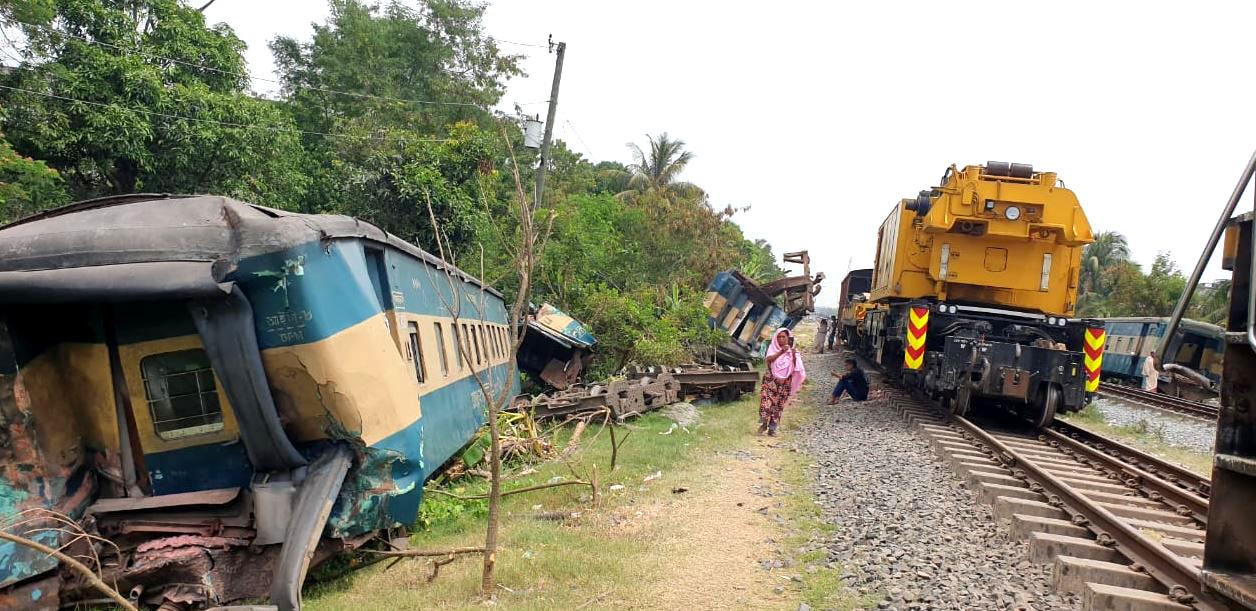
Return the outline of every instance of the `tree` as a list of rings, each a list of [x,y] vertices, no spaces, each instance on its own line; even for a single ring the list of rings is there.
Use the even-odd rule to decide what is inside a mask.
[[[62,178],[58,172],[43,162],[18,154],[0,133],[0,225],[28,215],[66,202],[69,197]]]
[[[1186,279],[1167,252],[1159,252],[1156,257],[1149,273],[1145,276],[1132,304],[1141,309],[1144,316],[1169,316],[1185,289]]]
[[[308,160],[303,169],[313,182],[303,208],[310,212],[336,211],[361,216],[429,250],[435,250],[434,227],[439,224],[455,254],[468,254],[475,246],[474,229],[478,215],[504,213],[513,188],[497,169],[507,165],[511,144],[497,137],[498,122],[488,109],[500,99],[506,79],[519,73],[516,57],[503,54],[485,33],[481,22],[484,6],[463,0],[420,0],[414,7],[394,0],[379,7],[356,0],[330,0],[331,13],[326,23],[316,25],[309,43],[281,36],[270,43],[283,84],[283,97],[303,131]],[[435,226],[425,211],[428,196],[435,213]]]
[[[295,107],[302,126],[328,132],[360,120],[371,126],[407,127],[417,132],[430,132],[467,119],[484,124],[491,116],[489,109],[501,99],[506,78],[520,74],[517,56],[504,54],[483,31],[482,18],[485,6],[464,0],[420,0],[413,6],[394,0],[379,6],[356,0],[330,0],[330,15],[326,24],[316,25],[309,43],[281,36],[270,43],[284,87],[284,95]]]
[[[1230,301],[1231,280],[1225,279],[1214,283],[1210,286],[1200,286],[1187,312],[1187,317],[1201,321],[1224,326],[1228,320]]]
[[[1094,241],[1083,249],[1081,277],[1081,287],[1083,292],[1103,292],[1102,278],[1104,270],[1119,262],[1128,261],[1130,254],[1127,241],[1124,235],[1114,231],[1102,231],[1094,234]]]
[[[301,148],[293,123],[282,106],[246,95],[249,80],[242,55],[244,44],[226,25],[207,26],[201,13],[174,0],[45,0],[34,5],[24,0],[0,0],[0,19],[23,33],[26,43],[13,50],[22,63],[2,79],[7,88],[0,99],[7,112],[3,124],[16,151],[42,159],[58,170],[75,196],[84,197],[140,191],[213,192],[255,200],[279,207],[293,207],[301,198],[307,181],[300,171]]]
[[[635,143],[628,144],[635,162],[626,167],[631,174],[627,190],[621,193],[621,197],[631,197],[635,194],[650,193],[672,201],[677,198],[696,199],[705,199],[705,193],[694,184],[677,180],[679,175],[694,157],[691,152],[684,150],[685,144],[683,140],[673,139],[665,132],[656,138],[647,134],[649,145],[648,153]]]

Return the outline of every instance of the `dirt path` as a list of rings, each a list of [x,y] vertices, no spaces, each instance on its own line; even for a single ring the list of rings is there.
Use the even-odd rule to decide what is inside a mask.
[[[636,608],[655,609],[700,608],[704,609],[797,608],[796,596],[783,588],[786,581],[781,572],[767,569],[779,558],[778,543],[784,535],[784,528],[777,518],[782,506],[780,472],[786,450],[764,438],[753,438],[742,448],[725,453],[699,474],[692,489],[663,504],[655,554],[659,562],[670,566],[655,594]]]
[[[780,438],[758,437],[750,433],[737,448],[718,454],[707,468],[700,470],[689,492],[673,496],[662,509],[658,532],[663,533],[654,549],[659,562],[672,564],[656,592],[634,608],[655,609],[699,608],[704,609],[798,609],[800,605],[799,580],[806,567],[800,566],[795,553],[786,543],[799,533],[794,522],[798,505],[812,503],[809,488],[788,483],[791,471],[801,478],[803,457],[792,449],[800,429],[810,426],[815,412],[803,405],[790,405],[783,419]],[[796,400],[815,403],[837,356],[806,354],[807,365],[817,369]],[[809,345],[811,328],[804,327],[799,343]]]

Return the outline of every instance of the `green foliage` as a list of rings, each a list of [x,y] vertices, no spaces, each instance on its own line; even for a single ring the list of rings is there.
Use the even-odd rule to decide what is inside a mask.
[[[424,495],[415,527],[420,530],[430,530],[458,524],[468,519],[477,520],[483,519],[487,514],[487,500],[474,500],[466,501],[439,494],[429,493]],[[450,493],[464,496],[484,493],[480,486],[457,485],[447,489]]]
[[[314,35],[308,44],[283,36],[270,43],[284,84],[284,98],[302,129],[334,136],[306,135],[305,142],[310,161],[304,166],[313,183],[303,208],[311,212],[334,211],[361,217],[426,249],[438,251],[433,215],[456,256],[474,253],[479,216],[493,213],[510,193],[507,178],[495,169],[508,158],[507,145],[488,109],[500,99],[506,78],[518,74],[517,57],[503,54],[484,33],[481,22],[484,6],[461,0],[425,0],[414,6],[394,1],[379,7],[355,0],[331,0],[331,15],[325,24],[314,25]],[[431,104],[409,100],[450,102],[454,104]]]
[[[434,253],[439,243],[469,271],[478,274],[482,255],[485,279],[508,294],[518,289],[516,258],[519,231],[507,209],[518,196],[516,172],[530,197],[537,153],[522,146],[518,127],[492,113],[508,78],[519,74],[518,57],[502,52],[482,28],[483,5],[471,0],[364,1],[330,0],[330,15],[307,39],[279,37],[270,44],[283,85],[279,101],[250,96],[242,42],[227,25],[208,25],[200,12],[177,0],[0,0],[0,24],[21,32],[20,67],[0,77],[5,85],[37,93],[0,93],[0,123],[13,146],[0,139],[0,221],[78,198],[142,191],[217,193],[283,209],[356,215]],[[680,178],[695,154],[665,132],[632,149],[634,163],[592,162],[559,141],[552,143],[545,200],[535,213],[537,226],[552,227],[534,276],[538,302],[548,300],[591,326],[602,344],[595,376],[631,363],[676,364],[727,339],[709,328],[701,301],[706,285],[718,271],[736,267],[762,282],[784,276],[767,242],[748,240],[732,220],[733,208],[713,209],[704,190]]]
[[[43,162],[18,154],[7,141],[0,135],[0,224],[8,222],[65,202],[69,199],[63,181],[59,173]]]
[[[302,153],[294,124],[284,107],[248,96],[242,42],[226,25],[206,26],[202,14],[175,0],[114,1],[46,0],[33,9],[27,0],[0,0],[0,16],[23,33],[27,43],[14,50],[23,63],[4,78],[4,85],[36,93],[5,91],[0,102],[7,110],[3,125],[15,149],[57,168],[76,197],[145,191],[212,192],[267,202],[271,206],[292,207],[300,200],[307,181],[299,170]]]
[[[279,37],[270,44],[288,97],[303,125],[325,131],[351,124],[413,129],[417,133],[437,131],[447,125],[468,120],[483,122],[503,92],[505,79],[518,74],[518,57],[504,54],[484,32],[481,21],[485,6],[465,0],[423,0],[414,4],[392,0],[380,6],[356,0],[331,0],[328,23],[315,25],[312,39],[307,44],[290,37]],[[414,103],[401,100],[454,101],[460,105]],[[331,91],[351,92],[353,96]]]
[[[656,138],[647,134],[648,152],[636,144],[629,144],[634,160],[627,168],[631,175],[627,183],[628,189],[620,193],[620,197],[627,200],[632,200],[639,196],[648,194],[674,201],[679,198],[706,201],[706,195],[704,191],[692,183],[679,181],[678,176],[693,159],[693,153],[684,149],[685,145],[684,141],[670,138],[666,132]]]
[[[1095,235],[1095,242],[1087,246],[1082,255],[1082,279],[1078,302],[1078,315],[1094,317],[1144,316],[1169,316],[1185,288],[1186,278],[1166,252],[1158,253],[1149,271],[1145,274],[1138,265],[1129,260],[1129,249],[1125,237],[1115,232],[1100,232]],[[1223,321],[1226,314],[1225,296],[1228,292],[1228,283],[1224,283],[1219,290],[1203,290],[1195,296],[1187,315],[1198,320],[1215,323]]]

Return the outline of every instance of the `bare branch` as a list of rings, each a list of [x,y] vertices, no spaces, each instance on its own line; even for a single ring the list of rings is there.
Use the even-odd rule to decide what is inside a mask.
[[[88,567],[69,555],[38,542],[0,530],[0,539],[6,540],[22,546],[37,550],[50,556],[54,557],[80,575],[94,587],[127,611],[139,611],[137,607],[131,603],[117,591],[107,584]]]
[[[485,552],[485,548],[481,547],[462,547],[445,550],[361,550],[367,553],[385,557],[439,557],[452,556],[466,554],[477,554]]]
[[[500,496],[504,497],[510,495],[536,491],[551,488],[574,485],[590,486],[592,482],[579,479],[537,485],[501,492]],[[467,496],[454,494],[437,489],[427,489],[425,492],[438,494],[456,499],[465,501],[474,500],[482,500],[490,498],[488,494],[472,495]]]

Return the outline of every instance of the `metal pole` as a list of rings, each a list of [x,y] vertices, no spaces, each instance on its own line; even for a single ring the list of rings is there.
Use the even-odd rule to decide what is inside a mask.
[[[1159,348],[1162,358],[1170,344],[1193,294],[1212,255],[1248,184],[1256,170],[1256,151],[1249,160],[1224,209],[1194,269],[1163,333]]]
[[[540,164],[537,170],[534,204],[538,208],[542,206],[544,189],[546,168],[549,158],[551,141],[556,112],[561,77],[566,47],[565,42],[558,42],[556,50],[556,62],[548,108],[547,119],[545,123],[544,135],[540,155]]]

